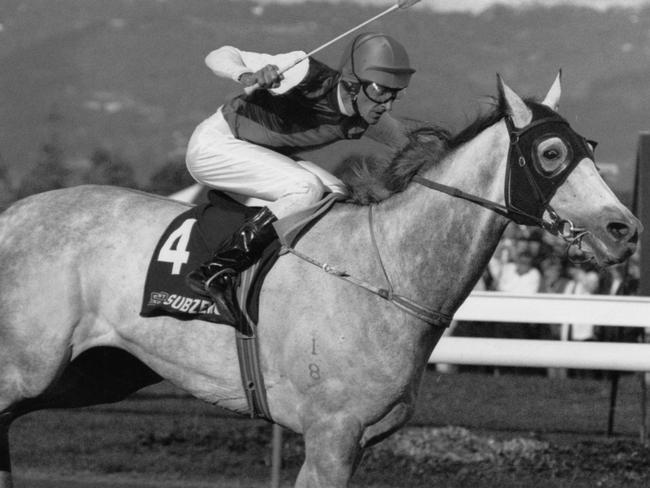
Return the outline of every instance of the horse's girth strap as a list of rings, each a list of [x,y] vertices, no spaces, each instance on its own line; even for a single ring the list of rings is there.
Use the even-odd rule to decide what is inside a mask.
[[[264,380],[260,365],[259,348],[257,333],[257,326],[247,313],[246,307],[242,305],[242,311],[252,332],[250,336],[243,334],[238,330],[236,334],[236,343],[243,388],[247,399],[251,418],[261,418],[272,421],[270,410],[267,399]],[[246,295],[250,287],[254,271],[258,264],[244,271],[241,276],[241,284],[238,290],[238,297],[240,304],[246,304]]]

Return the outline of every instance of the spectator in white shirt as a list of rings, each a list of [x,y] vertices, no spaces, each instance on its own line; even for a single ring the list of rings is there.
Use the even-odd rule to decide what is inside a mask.
[[[490,272],[493,278],[493,288],[498,291],[521,294],[527,294],[536,293],[540,290],[541,280],[541,273],[533,264],[534,257],[531,253],[524,251],[518,255],[515,261],[503,263],[497,260],[490,261]]]

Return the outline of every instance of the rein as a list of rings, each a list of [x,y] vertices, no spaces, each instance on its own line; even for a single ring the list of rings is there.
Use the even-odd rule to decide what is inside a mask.
[[[459,189],[433,181],[416,174],[411,180],[430,189],[444,193],[454,197],[466,200],[493,211],[501,216],[511,219],[512,213],[516,213],[529,219],[536,221],[537,226],[554,235],[560,237],[571,246],[577,245],[580,248],[581,241],[589,232],[581,228],[575,227],[570,220],[560,218],[550,205],[547,205],[546,210],[551,218],[550,222],[527,213],[520,210],[514,210],[506,206],[463,191]]]

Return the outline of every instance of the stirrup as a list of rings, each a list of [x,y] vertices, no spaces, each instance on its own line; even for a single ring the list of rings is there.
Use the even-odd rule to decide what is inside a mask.
[[[244,322],[244,316],[237,300],[236,292],[236,288],[238,284],[238,274],[233,268],[226,268],[216,273],[204,282],[205,292],[213,301],[217,307],[221,316],[225,319],[225,321],[239,330]]]
[[[234,285],[234,277],[238,274],[236,270],[232,268],[224,268],[215,273],[207,279],[206,279],[204,283],[204,287],[205,291],[209,293],[212,288],[213,282],[218,289],[218,291],[223,291],[226,287]],[[221,282],[221,279],[229,279],[230,283],[225,283]],[[218,280],[215,284],[215,280]]]

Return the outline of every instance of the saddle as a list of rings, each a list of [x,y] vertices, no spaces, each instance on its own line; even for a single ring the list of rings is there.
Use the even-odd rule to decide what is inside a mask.
[[[217,248],[237,230],[245,220],[259,211],[258,207],[246,207],[220,192],[213,190],[208,193],[208,202],[189,209],[175,218],[161,236],[152,256],[146,278],[140,315],[144,317],[170,316],[180,320],[201,320],[234,326],[240,333],[249,336],[253,334],[249,319],[257,323],[259,295],[264,278],[279,256],[280,244],[277,240],[267,247],[260,260],[255,266],[243,272],[239,284],[239,305],[244,313],[243,323],[232,323],[227,320],[225,311],[221,311],[210,299],[191,290],[186,284],[185,275],[209,259]]]
[[[284,249],[290,247],[310,225],[327,212],[342,196],[331,193],[315,204],[289,217],[276,222],[274,226],[279,237],[267,247],[259,261],[240,275],[236,282],[238,304],[242,312],[242,323],[232,323],[226,317],[232,314],[220,310],[212,300],[191,290],[185,280],[186,274],[211,258],[216,250],[247,220],[260,211],[260,207],[246,207],[218,190],[211,190],[208,194],[208,202],[191,208],[174,218],[160,238],[151,258],[146,278],[140,315],[144,317],[170,316],[180,320],[201,320],[234,326],[243,336],[253,336],[259,313],[259,296],[264,279]]]

